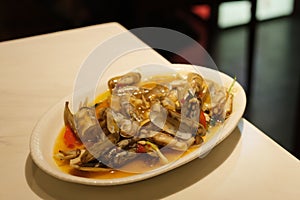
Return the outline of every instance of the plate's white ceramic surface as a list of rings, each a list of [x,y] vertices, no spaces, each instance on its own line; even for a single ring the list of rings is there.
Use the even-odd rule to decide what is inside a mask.
[[[63,116],[64,104],[66,100],[70,101],[71,96],[64,98],[48,111],[40,120],[34,129],[31,137],[30,146],[31,155],[35,163],[43,170],[47,173],[59,179],[71,182],[90,185],[116,185],[134,182],[146,179],[163,173],[173,169],[193,160],[194,159],[205,155],[216,145],[229,135],[233,130],[242,116],[246,105],[246,98],[244,90],[238,82],[236,82],[233,88],[234,95],[233,106],[233,111],[230,117],[225,122],[223,127],[209,140],[202,144],[200,148],[174,162],[154,170],[147,172],[123,178],[107,179],[93,179],[74,176],[61,171],[56,165],[55,161],[53,159],[53,149],[55,140],[63,125]],[[181,71],[195,71],[195,70],[207,79],[215,81],[219,83],[222,82],[224,86],[229,87],[233,80],[232,78],[220,72],[210,69],[202,67],[179,64],[171,65],[171,68]]]

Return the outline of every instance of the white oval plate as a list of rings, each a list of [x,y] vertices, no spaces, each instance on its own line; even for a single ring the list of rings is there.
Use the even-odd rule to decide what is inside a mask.
[[[203,143],[200,148],[173,162],[151,171],[123,178],[107,179],[94,179],[74,176],[61,171],[56,164],[53,158],[53,153],[54,143],[63,125],[63,114],[65,101],[70,101],[71,95],[63,99],[55,105],[39,120],[32,133],[30,143],[30,147],[31,157],[38,166],[47,173],[57,178],[65,181],[89,185],[116,185],[129,183],[138,181],[153,177],[178,167],[199,157],[204,156],[216,145],[228,136],[234,129],[237,125],[244,112],[246,104],[246,96],[244,91],[240,84],[236,82],[233,87],[234,94],[233,105],[233,111],[229,118],[224,123],[221,129],[209,140]],[[190,65],[180,64],[173,64],[170,68],[182,71],[196,71],[202,75],[206,79],[212,80],[219,83],[222,82],[224,86],[228,88],[234,80],[227,75],[223,73],[207,68]]]

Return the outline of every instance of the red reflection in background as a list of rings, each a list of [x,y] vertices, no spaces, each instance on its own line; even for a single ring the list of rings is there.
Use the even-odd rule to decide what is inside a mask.
[[[191,11],[198,16],[205,20],[208,20],[210,17],[211,13],[211,9],[209,5],[196,5],[192,7]]]

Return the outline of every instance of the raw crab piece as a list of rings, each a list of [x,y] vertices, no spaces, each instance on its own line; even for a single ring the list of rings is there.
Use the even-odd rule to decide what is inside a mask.
[[[59,152],[53,156],[56,157],[54,158],[61,160],[70,160],[75,158],[79,156],[81,152],[81,150],[79,149],[74,149],[76,150],[71,150],[67,151],[59,150]]]
[[[185,151],[194,143],[195,139],[191,137],[191,138],[186,141],[183,141],[173,137],[171,135],[164,133],[160,132],[156,134],[152,137],[152,140],[157,144],[163,146],[167,146],[172,149],[179,151]]]
[[[128,85],[134,85],[140,82],[141,78],[141,74],[136,72],[130,72],[122,76],[118,76],[113,78],[108,81],[108,88],[111,90],[115,88],[117,86],[122,87]]]
[[[152,157],[156,157],[159,158],[162,163],[167,164],[169,161],[161,152],[157,145],[149,141],[146,141],[142,140],[138,142],[138,145],[140,145],[144,146],[142,151]],[[142,150],[137,150],[140,151]]]
[[[151,122],[162,130],[172,135],[172,136],[177,137],[184,140],[188,140],[194,136],[197,135],[201,135],[201,136],[205,135],[206,129],[200,123],[189,118],[187,118],[174,111],[165,109],[165,108],[158,103],[155,103],[151,109],[150,116],[150,120]]]
[[[111,148],[109,151],[102,155],[101,160],[104,163],[108,166],[114,168],[119,168],[123,166],[127,163],[136,158],[138,155],[135,151],[134,149],[124,150],[118,147],[113,147],[115,148]]]
[[[129,138],[134,137],[137,133],[139,129],[139,123],[136,121],[129,120],[127,119],[122,119],[124,120],[120,121],[120,128],[121,130],[120,135],[125,138]]]
[[[102,156],[103,155],[111,149],[115,147],[115,146],[107,137],[105,140],[94,144],[87,149],[81,157],[81,160],[79,160],[83,163],[87,163],[95,159],[100,159]]]
[[[232,107],[233,95],[227,91],[226,92],[226,88],[219,85],[209,80],[208,85],[210,93],[210,100],[208,103],[204,103],[203,108],[203,110],[206,110],[209,114],[209,116],[214,124],[217,123],[221,123],[226,119],[228,118],[232,111]]]
[[[132,95],[133,94],[137,95],[137,94],[141,93],[140,89],[138,89],[140,88],[134,85],[126,85],[122,87],[117,87],[112,90],[112,94],[116,96]]]
[[[70,162],[70,166],[73,168],[83,171],[99,172],[100,171],[107,171],[111,170],[111,169],[104,165],[99,161],[93,158],[88,161],[90,162],[82,162],[82,157],[85,155],[87,155],[87,151],[84,149],[74,149],[76,150],[64,151],[60,150],[59,153],[55,154],[55,158],[61,160],[67,160]]]
[[[197,121],[195,121],[191,119],[185,117],[176,112],[170,111],[169,112],[170,116],[171,116],[177,120],[181,122],[182,126],[186,128],[188,130],[192,131],[192,133],[194,133],[198,135],[203,136],[206,134],[206,130],[204,126]],[[196,133],[195,131],[196,129]]]
[[[196,97],[195,97],[192,96],[185,100],[185,101],[182,106],[181,111],[181,115],[182,115],[187,118],[196,121],[198,121],[200,114],[201,107],[200,102]]]
[[[77,165],[79,164],[71,164],[69,165],[75,169],[82,171],[91,172],[105,172],[112,171],[113,169],[108,167],[104,165],[100,162],[97,161],[99,160],[93,160],[96,162],[92,162],[85,164]]]
[[[111,109],[107,108],[109,109],[106,109],[106,117],[107,117],[106,119],[107,127],[110,133],[115,134],[119,134],[119,127],[116,121],[116,118],[114,117],[114,113]]]
[[[169,88],[161,84],[157,84],[153,83],[150,85],[152,86],[146,85],[141,86],[143,92],[142,92],[146,100],[150,102],[153,101],[155,101],[165,96],[169,93]]]
[[[107,121],[107,125],[110,132],[115,134],[116,133],[120,134],[120,136],[127,138],[133,137],[138,131],[139,127],[139,123],[130,118],[128,119],[123,115],[120,113],[116,113],[110,109],[107,109],[107,117],[108,115]]]
[[[233,101],[233,94],[229,93],[227,93],[227,98],[226,102],[224,106],[225,112],[225,119],[227,119],[230,115],[232,113]]]
[[[168,97],[165,97],[161,102],[163,106],[169,110],[175,111],[177,110],[179,106],[177,105],[179,105],[178,101],[174,101],[174,100]]]
[[[75,126],[75,123],[74,116],[71,112],[69,108],[69,102],[67,101],[65,102],[64,115],[64,122],[65,126],[66,126],[70,127],[75,134],[79,137],[77,130]]]
[[[130,138],[128,139],[127,137],[126,139],[120,140],[117,144],[117,146],[123,149],[127,148],[129,145],[133,144],[137,141],[136,138]]]
[[[102,142],[96,143],[90,147],[86,150],[82,151],[80,156],[75,159],[70,161],[70,165],[77,166],[74,168],[80,169],[80,167],[90,166],[90,163],[95,163],[93,164],[101,163],[100,168],[103,168],[103,166],[107,166],[109,168],[117,168],[122,166],[133,159],[137,156],[133,149],[125,150],[113,144],[107,139],[108,140],[106,140]]]
[[[159,102],[157,102],[152,105],[150,113],[150,119],[151,123],[152,123],[161,129],[163,129],[166,121],[167,119],[168,113],[167,109],[162,106]]]
[[[75,158],[70,160],[70,165],[71,167],[82,171],[97,172],[109,171],[113,169],[109,168],[100,161],[96,159],[93,157],[87,162],[88,161],[84,162],[83,160],[83,156],[89,155],[88,154],[86,149],[82,149],[80,150],[80,154],[79,156]]]
[[[187,80],[191,87],[192,89],[193,87],[194,92],[197,96],[201,96],[203,97],[208,92],[208,88],[206,82],[202,76],[197,73],[189,73],[187,77]]]
[[[92,141],[96,142],[104,139],[105,135],[102,130],[100,126],[99,125],[97,117],[96,119],[95,109],[91,107],[86,107],[88,106],[84,105],[80,107],[76,114],[73,115],[70,110],[68,106],[70,102],[66,102],[65,104],[64,117],[65,125],[70,127],[77,137],[83,142],[88,141]]]

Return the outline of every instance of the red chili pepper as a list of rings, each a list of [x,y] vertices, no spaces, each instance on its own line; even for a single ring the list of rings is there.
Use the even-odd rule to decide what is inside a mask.
[[[77,144],[78,146],[79,142],[75,135],[71,129],[70,127],[66,126],[66,129],[64,135],[64,143],[65,143],[67,147],[72,148],[74,148]]]
[[[143,145],[139,144],[137,144],[137,147],[136,152],[139,153],[146,153],[146,149]]]
[[[199,123],[203,125],[205,129],[207,128],[207,124],[205,116],[203,111],[201,109],[199,119]]]

